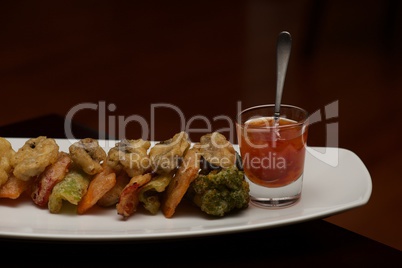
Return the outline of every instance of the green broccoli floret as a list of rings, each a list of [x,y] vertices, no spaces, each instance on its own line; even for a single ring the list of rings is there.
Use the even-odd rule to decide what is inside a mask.
[[[219,216],[223,216],[227,213],[233,210],[247,208],[249,201],[249,185],[244,178],[244,172],[239,170],[235,167],[231,168],[211,171],[209,174],[205,175],[200,174],[191,184],[187,192],[187,195],[201,210],[210,215]]]

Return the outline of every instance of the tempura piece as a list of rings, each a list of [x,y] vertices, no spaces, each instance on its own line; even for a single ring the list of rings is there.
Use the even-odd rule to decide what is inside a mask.
[[[14,155],[11,159],[11,163],[14,168],[13,173],[16,177],[22,180],[27,181],[43,172],[47,166],[54,163],[57,159],[59,151],[59,147],[56,143],[54,139],[43,136],[38,137],[29,139]]]
[[[187,197],[204,212],[210,215],[222,217],[234,211],[247,208],[250,200],[249,191],[249,185],[244,176],[244,172],[237,169],[238,168],[234,166],[230,168],[218,170],[213,170],[206,174],[199,174],[195,180],[191,183],[189,188],[186,193],[186,197]]]
[[[184,154],[190,146],[187,133],[181,132],[175,135],[170,139],[159,143],[153,146],[150,150],[149,154],[153,171],[159,174],[165,173],[169,173],[178,167],[180,160]]]
[[[109,150],[108,155],[107,162],[110,167],[117,171],[123,170],[131,177],[143,174],[150,168],[150,160],[148,156],[147,151],[151,145],[150,141],[141,140],[143,139],[131,140],[125,139],[120,142],[114,147]]]
[[[145,185],[141,189],[139,193],[139,201],[143,204],[144,208],[148,210],[150,213],[155,214],[159,211],[161,203],[160,200],[160,193],[164,192],[167,187],[172,179],[174,174],[172,171],[171,173],[158,175]]]
[[[28,189],[30,184],[31,184],[31,181],[24,181],[17,178],[13,175],[10,175],[10,176],[6,182],[1,188],[0,186],[0,198],[18,199],[17,198],[24,192]]]
[[[106,158],[106,153],[102,147],[101,148],[97,140],[90,138],[86,138],[76,142],[69,147],[69,151],[72,159],[75,163],[83,169],[83,171],[90,175],[94,175],[102,171],[102,163]]]
[[[227,140],[225,136],[217,132],[213,132],[202,136],[200,139],[200,152],[205,159],[207,161],[211,164],[225,168],[229,168],[236,164],[236,152],[231,143]]]
[[[162,205],[162,211],[166,218],[171,218],[175,212],[176,208],[182,199],[185,194],[191,183],[198,175],[200,167],[200,161],[197,147],[192,147],[194,148],[189,149],[184,157],[183,161],[169,185],[165,192],[166,194],[165,199]]]
[[[11,169],[12,171],[11,159],[15,153],[9,141],[4,138],[0,137],[0,187],[7,182],[8,179],[10,175]]]
[[[104,163],[102,172],[98,173],[91,181],[86,192],[78,204],[77,211],[78,214],[83,214],[89,209],[95,205],[102,196],[108,192],[116,183],[116,175],[112,169]]]
[[[120,196],[121,193],[124,188],[129,182],[131,178],[125,172],[121,172],[116,178],[116,184],[106,193],[98,200],[97,204],[103,207],[107,207],[115,205],[118,203]]]
[[[74,205],[78,205],[78,203],[82,198],[82,196],[86,193],[88,186],[90,182],[90,176],[84,172],[80,169],[76,168],[72,168],[65,177],[62,181],[55,185],[49,198],[48,204],[48,208],[51,213],[59,213],[62,207],[64,200]]]
[[[123,216],[124,219],[127,219],[128,217],[136,212],[139,201],[139,192],[142,186],[149,182],[153,176],[149,173],[142,175],[134,176],[126,186],[121,193],[119,201],[116,206],[117,212],[118,214]]]
[[[47,204],[51,193],[54,186],[59,182],[64,179],[67,173],[71,163],[71,159],[69,155],[64,152],[60,152],[58,158],[56,162],[48,166],[34,181],[32,185],[32,189],[31,196],[32,199],[35,204],[41,207],[45,207]]]

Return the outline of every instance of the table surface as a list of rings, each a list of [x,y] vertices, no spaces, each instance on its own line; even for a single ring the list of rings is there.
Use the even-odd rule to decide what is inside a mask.
[[[0,248],[3,256],[13,253],[24,257],[16,258],[2,258],[1,263],[15,266],[36,263],[56,263],[62,267],[68,267],[77,263],[77,258],[81,258],[79,263],[99,266],[126,263],[136,264],[145,263],[150,266],[167,264],[172,265],[183,265],[200,266],[209,265],[223,267],[237,265],[264,265],[268,266],[274,264],[286,265],[315,264],[336,265],[340,264],[349,265],[365,265],[369,266],[402,263],[402,253],[398,250],[345,229],[320,219],[316,219],[300,223],[255,231],[249,231],[232,234],[216,235],[186,239],[176,239],[145,241],[99,241],[95,242],[53,241],[41,241],[20,239],[0,238]],[[41,135],[57,138],[64,138],[64,118],[55,114],[52,114],[0,127],[0,136],[7,137],[35,137]],[[76,137],[98,137],[97,131],[73,122],[72,129]]]

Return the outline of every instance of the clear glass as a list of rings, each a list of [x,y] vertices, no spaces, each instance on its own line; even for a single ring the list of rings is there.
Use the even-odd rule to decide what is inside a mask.
[[[250,196],[251,202],[258,206],[272,208],[286,207],[294,204],[300,200],[302,191],[303,177],[305,156],[308,131],[308,113],[303,109],[295,106],[287,105],[281,105],[279,120],[275,121],[274,116],[275,104],[269,104],[249,108],[244,110],[238,115],[238,119],[236,125],[238,141],[246,178],[249,182],[250,186]]]

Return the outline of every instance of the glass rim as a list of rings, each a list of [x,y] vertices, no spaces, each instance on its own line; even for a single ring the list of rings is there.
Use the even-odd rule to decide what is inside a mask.
[[[285,104],[281,104],[280,108],[290,108],[295,109],[300,111],[304,114],[304,118],[300,121],[297,121],[296,123],[288,125],[273,126],[253,127],[248,126],[248,128],[252,128],[256,129],[263,128],[265,129],[270,128],[296,127],[295,126],[303,125],[307,122],[309,115],[309,113],[304,109],[300,107],[293,105]],[[245,125],[241,120],[241,116],[246,113],[254,110],[266,108],[275,108],[275,104],[264,104],[262,105],[258,105],[249,107],[243,110],[239,113],[237,114],[236,121],[237,124],[242,127]],[[272,116],[274,116],[273,113]]]

